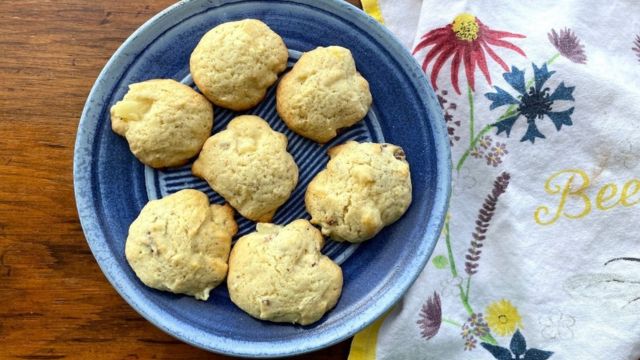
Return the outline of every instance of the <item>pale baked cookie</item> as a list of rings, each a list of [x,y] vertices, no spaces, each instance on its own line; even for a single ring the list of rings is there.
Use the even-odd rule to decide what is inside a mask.
[[[200,300],[207,300],[211,290],[220,284],[225,278],[228,267],[227,263],[232,237],[237,231],[237,226],[234,220],[232,207],[225,205],[210,205],[206,194],[196,190],[187,189],[147,203],[137,218],[130,226],[125,248],[125,255],[131,267],[143,283],[155,289],[190,295]]]
[[[171,79],[155,79],[129,85],[129,90],[121,101],[112,106],[110,111],[113,131],[126,138],[133,153],[141,162],[155,168],[159,168],[182,165],[199,152],[204,142],[210,134],[213,123],[213,110],[211,104],[200,94],[191,88]]]
[[[285,135],[275,131],[261,118],[253,115],[243,115],[235,118],[228,124],[227,129],[214,135],[207,140],[198,158],[194,163],[192,169],[193,174],[206,180],[212,188],[224,198],[243,216],[254,221],[269,222],[277,209],[289,198],[298,181],[298,168],[293,158],[287,151],[287,139]]]
[[[267,88],[276,82],[278,74],[286,69],[288,57],[288,51],[281,37],[261,21],[252,19],[224,23],[217,26],[205,34],[196,47],[191,55],[190,62],[190,69],[194,81],[205,96],[216,105],[238,111],[245,110],[257,105],[265,96]]]
[[[362,242],[375,236],[383,227],[396,221],[406,212],[412,200],[410,170],[403,151],[400,147],[391,144],[363,143],[351,141],[329,150],[330,159],[325,170],[321,171],[310,183],[305,194],[305,202],[307,210],[312,217],[311,223],[319,225],[323,234],[337,241]]]
[[[372,98],[368,83],[356,70],[355,62],[349,50],[338,46],[319,47],[302,55],[291,71],[284,76],[277,87],[277,110],[280,116],[291,130],[303,136],[323,144],[335,137],[339,129],[351,126],[365,117],[372,102]]]
[[[283,227],[271,224],[258,223],[256,232],[244,236],[237,241],[230,255],[229,272],[227,283],[232,302],[249,314],[258,319],[307,325],[319,320],[325,312],[334,307],[341,293],[343,281],[341,268],[329,258],[320,253],[324,241],[321,233],[306,220],[296,220]]]

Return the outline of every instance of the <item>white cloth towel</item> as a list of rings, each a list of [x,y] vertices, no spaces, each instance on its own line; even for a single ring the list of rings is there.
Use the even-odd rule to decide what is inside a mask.
[[[369,330],[356,337],[354,348],[366,341],[378,359],[514,359],[535,360],[554,359],[615,360],[640,358],[640,86],[640,1],[541,0],[534,2],[479,0],[474,1],[378,0],[384,24],[400,38],[423,67],[441,102],[452,146],[453,187],[448,220],[430,261],[406,296],[374,331]],[[354,350],[351,359],[366,358]]]

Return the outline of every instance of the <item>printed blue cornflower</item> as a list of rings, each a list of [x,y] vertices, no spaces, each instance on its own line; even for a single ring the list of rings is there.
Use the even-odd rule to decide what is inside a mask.
[[[556,101],[575,101],[572,94],[575,87],[568,87],[562,82],[551,92],[551,88],[543,86],[556,71],[548,71],[546,62],[540,69],[532,63],[534,75],[534,83],[527,89],[525,82],[524,72],[513,65],[511,71],[503,74],[503,77],[508,84],[520,94],[516,98],[502,88],[494,86],[496,92],[486,93],[485,95],[491,102],[490,110],[507,105],[513,105],[517,107],[508,112],[493,125],[497,128],[497,135],[505,131],[508,137],[517,119],[521,116],[526,119],[528,126],[526,132],[521,140],[534,142],[536,138],[546,138],[538,129],[536,121],[548,117],[559,132],[563,125],[569,126],[573,124],[571,118],[575,107],[562,111],[553,111]]]
[[[488,351],[498,360],[547,360],[554,354],[553,352],[532,348],[527,349],[526,341],[520,330],[517,330],[512,337],[509,348],[507,348],[483,342],[480,345]]]

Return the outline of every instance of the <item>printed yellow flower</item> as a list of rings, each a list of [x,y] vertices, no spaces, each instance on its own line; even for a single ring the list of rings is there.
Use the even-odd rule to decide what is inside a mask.
[[[516,308],[511,303],[509,300],[503,299],[492,303],[488,305],[485,311],[485,319],[490,329],[495,333],[501,336],[506,336],[511,335],[515,331],[517,327],[522,327],[522,320]]]

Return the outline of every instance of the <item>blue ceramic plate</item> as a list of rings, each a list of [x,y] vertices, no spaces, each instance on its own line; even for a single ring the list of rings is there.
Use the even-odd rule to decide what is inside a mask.
[[[74,162],[75,194],[80,217],[87,240],[96,259],[108,279],[127,302],[149,321],[173,336],[203,349],[239,356],[268,357],[290,355],[316,350],[348,338],[383,314],[401,297],[422,270],[435,245],[446,209],[450,186],[450,164],[448,142],[439,106],[420,69],[406,50],[383,27],[354,7],[339,1],[289,0],[252,1],[248,0],[191,0],[172,6],[143,25],[118,49],[100,74],[87,100],[78,130]],[[319,46],[338,45],[351,49],[358,69],[369,81],[374,101],[367,118],[326,145],[319,145],[295,135],[287,129],[275,111],[273,87],[262,103],[248,113],[259,115],[289,137],[289,148],[300,169],[300,181],[291,198],[276,214],[274,222],[284,224],[296,218],[309,217],[304,208],[304,192],[309,181],[327,162],[326,149],[347,140],[389,142],[403,146],[411,167],[414,201],[404,216],[373,239],[359,246],[327,241],[323,252],[342,265],[344,276],[343,293],[336,307],[311,327],[277,324],[253,319],[231,303],[225,285],[216,288],[207,302],[151,289],[141,283],[126,262],[124,248],[128,227],[148,201],[185,188],[194,188],[207,192],[213,202],[222,203],[222,199],[203,182],[191,176],[190,165],[164,171],[147,168],[134,158],[124,139],[111,132],[109,108],[124,95],[129,84],[153,78],[172,78],[193,86],[188,67],[190,54],[203,34],[217,24],[246,18],[259,18],[282,36],[290,51],[289,64],[294,63],[301,53]],[[235,113],[215,108],[214,132],[224,128]],[[255,224],[238,216],[239,236],[253,230]]]

